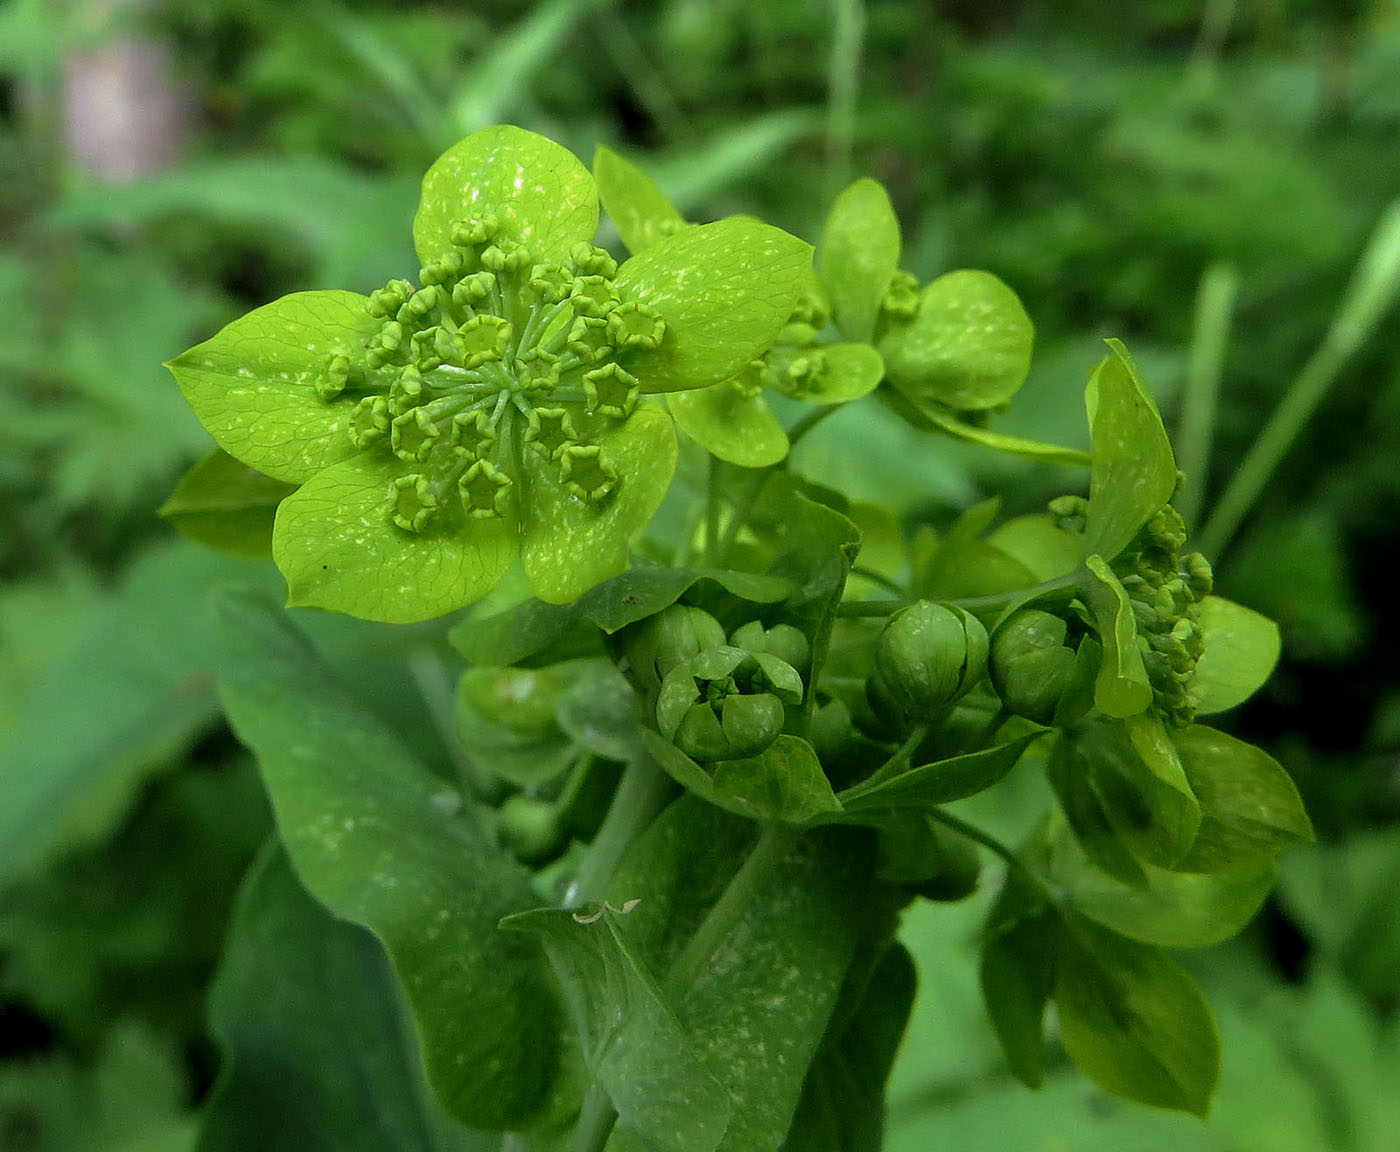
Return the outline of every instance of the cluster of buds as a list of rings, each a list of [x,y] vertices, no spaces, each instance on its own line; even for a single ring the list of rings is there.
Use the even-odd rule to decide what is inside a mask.
[[[900,730],[907,730],[913,724],[931,722],[972,688],[986,673],[989,645],[987,631],[976,617],[956,606],[921,600],[891,616],[880,636],[875,649],[875,667],[866,684],[867,696],[876,715]]]
[[[817,394],[830,369],[824,352],[818,343],[818,336],[830,321],[830,310],[818,287],[814,284],[798,298],[788,322],[781,331],[770,349],[749,364],[732,382],[747,395],[758,396],[764,388],[771,388],[794,399],[805,400]]]
[[[455,225],[450,252],[421,268],[418,289],[406,280],[393,280],[369,297],[368,312],[381,324],[357,361],[341,353],[328,358],[316,383],[319,394],[329,403],[352,401],[351,438],[362,449],[380,445],[415,468],[396,479],[388,496],[388,516],[404,532],[425,532],[441,518],[497,519],[512,512],[529,453],[577,500],[605,501],[620,483],[597,438],[609,422],[627,419],[639,403],[639,382],[626,366],[630,350],[658,348],[665,335],[665,322],[641,303],[622,301],[613,282],[618,266],[606,251],[581,241],[563,264],[539,263],[529,247],[504,236],[495,217],[485,216]]]

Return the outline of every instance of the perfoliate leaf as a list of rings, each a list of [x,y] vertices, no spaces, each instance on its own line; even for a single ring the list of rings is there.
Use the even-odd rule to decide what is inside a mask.
[[[1142,526],[1173,497],[1177,474],[1170,443],[1160,417],[1123,346],[1110,341],[1113,354],[1103,360],[1092,374],[1086,393],[1091,432],[1091,482],[1083,548],[1085,556],[1095,554],[1111,561],[1129,544]]]
[[[410,623],[443,615],[483,597],[500,579],[513,560],[518,546],[515,526],[510,520],[456,518],[446,527],[423,533],[403,532],[391,523],[384,505],[396,477],[408,470],[396,457],[360,453],[318,473],[278,507],[273,540],[274,559],[287,580],[289,605],[325,608],[380,622]]]
[[[1048,514],[1038,513],[1011,518],[1000,525],[987,537],[988,541],[1016,559],[1032,573],[1037,581],[1048,581],[1071,573],[1080,563],[1080,540],[1076,535],[1059,528]]]
[[[354,404],[346,399],[329,405],[317,391],[316,382],[331,355],[360,353],[381,326],[366,310],[367,297],[345,291],[313,291],[287,295],[232,322],[213,337],[178,356],[167,365],[196,415],[222,449],[243,463],[278,480],[297,485],[355,451],[348,433]]]
[[[737,217],[683,230],[630,259],[619,270],[615,283],[623,300],[636,300],[666,319],[666,336],[657,350],[638,350],[629,365],[644,392],[667,392],[714,384],[733,376],[771,345],[786,322],[810,269],[811,247],[780,230],[752,219]]]
[[[220,689],[235,732],[256,754],[289,856],[306,888],[337,916],[368,928],[383,942],[413,1011],[429,1082],[446,1109],[465,1123],[484,1128],[521,1128],[540,1112],[561,1057],[557,1012],[544,961],[526,940],[498,931],[499,918],[535,902],[526,873],[488,841],[474,820],[459,813],[460,797],[419,767],[389,728],[361,708],[336,682],[329,669],[279,610],[256,599],[228,596],[220,602]]]
[[[677,426],[713,455],[729,463],[748,468],[766,467],[778,463],[787,455],[789,444],[784,428],[761,393],[755,395],[728,380],[707,388],[673,393],[666,400]]]
[[[467,136],[438,158],[424,176],[420,203],[413,225],[413,237],[420,261],[426,264],[451,250],[453,226],[460,221],[492,215],[497,218],[506,237],[527,245],[540,263],[562,263],[575,243],[593,240],[598,221],[597,191],[591,175],[581,161],[565,148],[541,136],[512,126],[495,126]]]
[[[630,548],[664,498],[674,471],[677,447],[670,419],[651,403],[640,405],[628,419],[599,433],[596,440],[608,465],[617,472],[617,489],[599,501],[584,501],[556,482],[548,461],[533,452],[526,466],[529,477],[529,502],[520,549],[531,591],[542,600],[558,604],[571,601],[626,568]]]
[[[1208,1005],[1191,976],[1157,949],[1137,944],[1078,919],[1069,919],[1060,933],[1056,964],[1055,996],[1064,1048],[1079,1069],[1104,1090],[1137,1102],[1206,1115],[1219,1073],[1219,1041]]]
[[[608,148],[599,147],[595,154],[593,169],[603,207],[615,225],[626,247],[634,256],[687,226],[683,216],[651,179],[639,168]]]
[[[1044,1013],[1054,985],[1056,949],[1061,928],[1059,916],[1036,889],[1013,869],[989,914],[980,957],[980,979],[984,1003],[1013,1074],[1030,1088],[1040,1088],[1044,1081]]]
[[[852,818],[862,813],[907,807],[920,808],[946,803],[972,796],[994,785],[1009,773],[1025,750],[1038,734],[1031,734],[1002,745],[916,767],[872,787],[857,785],[843,793],[841,799],[849,822],[860,822]]]
[[[956,410],[979,410],[997,407],[1015,396],[1029,371],[1034,327],[1014,292],[996,277],[983,271],[961,270],[945,274],[922,288],[918,312],[910,323],[892,329],[878,345],[890,383],[921,409],[937,404]]]
[[[402,1014],[406,1011],[384,952],[368,933],[331,915],[302,890],[281,848],[273,840],[261,854],[244,881],[210,997],[211,1026],[224,1051],[224,1071],[204,1114],[198,1152],[295,1152],[314,1147],[332,1147],[345,1152],[377,1152],[387,1146],[411,1152],[488,1152],[494,1140],[458,1126],[434,1105],[424,1083],[420,1058]]]
[[[820,241],[818,263],[821,280],[831,298],[833,320],[839,332],[849,340],[870,343],[884,296],[899,265],[901,249],[900,227],[885,189],[876,181],[865,177],[850,185],[837,197],[826,220]]]
[[[1313,830],[1295,786],[1283,767],[1260,749],[1221,732],[1196,724],[1172,736],[1189,784],[1201,805],[1202,819],[1199,833],[1189,853],[1174,866],[1180,871],[1213,872],[1269,859],[1288,845],[1313,841]]]
[[[276,509],[281,500],[295,491],[295,487],[264,475],[238,461],[219,448],[214,448],[187,472],[159,512],[186,538],[231,554],[255,559],[270,556]]]
[[[1208,715],[1228,710],[1244,702],[1266,682],[1278,660],[1281,644],[1278,625],[1266,617],[1234,602],[1215,596],[1207,596],[1200,602],[1198,626],[1205,634],[1204,649],[1196,664],[1189,691],[1196,702],[1196,715]]]

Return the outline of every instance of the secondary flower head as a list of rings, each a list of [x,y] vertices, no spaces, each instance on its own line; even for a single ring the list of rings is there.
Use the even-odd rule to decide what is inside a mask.
[[[585,167],[563,147],[520,129],[499,126],[468,137],[442,156],[427,173],[413,232],[421,267],[416,282],[395,279],[369,296],[329,291],[294,293],[247,315],[169,365],[191,405],[222,448],[251,467],[301,487],[278,508],[273,555],[288,581],[291,603],[330,608],[373,619],[406,623],[442,614],[486,596],[518,556],[536,596],[563,603],[626,567],[629,545],[655,512],[670,482],[677,450],[670,420],[648,395],[709,386],[729,378],[771,345],[790,314],[810,261],[808,246],[757,220],[733,219],[684,231],[620,266],[592,242],[598,223],[597,188]]]

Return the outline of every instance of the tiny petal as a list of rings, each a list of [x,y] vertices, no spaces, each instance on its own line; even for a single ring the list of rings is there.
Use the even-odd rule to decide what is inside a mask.
[[[508,510],[508,494],[513,481],[489,462],[484,460],[477,460],[459,479],[458,486],[464,511],[469,516],[476,519],[502,518]]]
[[[638,401],[639,387],[637,379],[615,363],[609,363],[584,374],[585,394],[588,411],[594,414],[625,418],[635,410]]]
[[[407,532],[420,533],[427,528],[439,503],[426,477],[421,474],[412,474],[395,478],[390,490],[391,520],[396,526]]]
[[[618,479],[616,471],[603,459],[601,447],[594,445],[574,445],[564,449],[562,456],[561,480],[568,491],[579,499],[590,503],[602,499],[615,489]]]

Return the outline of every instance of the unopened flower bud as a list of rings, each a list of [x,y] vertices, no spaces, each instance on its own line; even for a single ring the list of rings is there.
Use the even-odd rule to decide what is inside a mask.
[[[659,613],[639,622],[628,629],[623,646],[631,674],[641,687],[650,694],[658,691],[665,676],[680,663],[703,650],[724,644],[724,631],[718,621],[703,609],[674,603]]]
[[[792,624],[780,623],[766,629],[759,621],[752,621],[743,625],[732,634],[729,642],[734,646],[754,653],[765,652],[778,657],[804,674],[810,664],[811,646],[806,636]]]
[[[991,641],[990,676],[1007,710],[1046,726],[1051,724],[1061,698],[1074,677],[1076,653],[1066,645],[1067,626],[1065,620],[1048,612],[1033,608],[1019,611],[997,629]]]
[[[985,672],[988,653],[988,638],[984,626],[973,616],[958,607],[921,600],[891,617],[877,643],[875,659],[875,675],[904,719],[913,722],[925,722],[970,690]]]
[[[703,761],[735,759],[756,755],[771,744],[784,729],[785,703],[800,703],[804,692],[801,677],[791,665],[768,653],[752,653],[727,645],[718,645],[694,655],[671,670],[663,681],[655,712],[659,731],[686,754]]]

